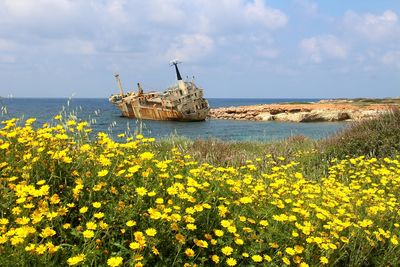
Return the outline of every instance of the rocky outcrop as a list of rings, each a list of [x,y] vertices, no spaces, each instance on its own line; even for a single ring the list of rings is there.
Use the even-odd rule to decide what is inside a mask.
[[[361,120],[376,117],[385,112],[398,105],[377,105],[359,106],[346,103],[318,102],[317,103],[303,104],[276,104],[249,106],[233,107],[210,109],[209,118],[220,119],[245,120],[264,121],[302,122],[315,122]]]

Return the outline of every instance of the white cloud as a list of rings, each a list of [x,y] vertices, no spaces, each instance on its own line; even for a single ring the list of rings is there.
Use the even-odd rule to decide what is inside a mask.
[[[10,15],[14,16],[21,19],[25,18],[38,17],[45,17],[52,16],[56,13],[64,13],[70,9],[73,5],[73,1],[63,0],[37,0],[33,1],[29,0],[4,0],[3,3],[4,8],[8,11]]]
[[[332,35],[324,35],[322,36],[318,36],[307,38],[301,40],[299,46],[310,60],[316,63],[321,63],[324,59],[328,58],[333,59],[346,59],[348,52],[348,47],[341,41],[336,37]]]
[[[206,56],[213,51],[214,47],[214,43],[213,39],[206,35],[200,34],[195,34],[191,35],[182,35],[178,37],[168,50],[166,54],[167,60],[175,59],[187,61],[192,61]]]
[[[187,58],[192,50],[196,52],[192,56],[198,59],[209,54],[219,44],[212,41],[225,37],[229,39],[233,36],[240,35],[242,39],[252,41],[246,45],[254,45],[254,54],[257,46],[262,46],[261,41],[257,43],[250,40],[253,35],[267,34],[287,25],[288,19],[286,14],[280,10],[269,6],[262,0],[223,0],[219,1],[211,0],[188,1],[182,0],[150,0],[146,1],[132,0],[39,0],[35,1],[27,0],[2,0],[0,4],[0,30],[5,38],[9,39],[20,47],[24,47],[25,51],[46,49],[46,53],[52,53],[48,49],[51,43],[58,43],[60,50],[53,46],[55,52],[91,54],[103,52],[109,54],[124,52],[133,54],[140,53],[145,54],[149,57],[166,53],[178,55]],[[242,46],[241,40],[228,46]],[[190,45],[194,45],[194,49],[188,49]],[[0,47],[6,45],[0,42]]]
[[[389,39],[395,38],[399,38],[400,30],[400,26],[398,22],[398,17],[396,13],[392,10],[388,10],[379,15],[368,13],[362,14],[358,14],[352,11],[347,11],[344,17],[344,24],[346,28],[353,32],[355,32],[365,38],[371,41],[385,41]]]
[[[267,28],[271,29],[275,29],[283,27],[288,23],[288,18],[283,12],[278,9],[271,8],[265,5],[263,0],[255,0],[254,2],[246,4],[244,11],[246,19],[253,22],[260,23]]]
[[[172,24],[177,23],[181,23],[184,21],[190,19],[187,17],[192,15],[187,13],[186,13],[184,9],[185,6],[183,5],[182,1],[176,0],[171,0],[167,1],[163,0],[153,0],[151,1],[147,1],[146,9],[146,13],[151,21],[162,23]]]

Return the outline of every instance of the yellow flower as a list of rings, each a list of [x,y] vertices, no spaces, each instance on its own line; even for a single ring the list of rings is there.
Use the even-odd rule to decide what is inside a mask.
[[[296,252],[293,248],[289,247],[285,249],[285,251],[287,254],[292,256],[296,254]]]
[[[136,222],[132,220],[128,220],[130,221],[126,222],[126,226],[131,227],[135,226],[136,224]]]
[[[102,204],[99,202],[93,202],[92,205],[94,208],[100,208]]]
[[[197,228],[198,227],[194,224],[192,224],[190,223],[186,225],[186,228],[189,230],[196,230]]]
[[[329,259],[323,256],[321,257],[320,258],[320,262],[324,265],[328,264],[329,261],[327,260]]]
[[[243,239],[237,238],[235,238],[235,243],[238,245],[243,245],[244,243]]]
[[[149,160],[153,158],[154,156],[154,154],[150,152],[145,152],[139,155],[139,156],[141,160]]]
[[[149,229],[145,230],[146,235],[151,236],[155,236],[157,232],[156,229],[152,228],[147,228]]]
[[[139,187],[135,189],[136,193],[140,196],[145,196],[147,194],[147,190],[143,187]]]
[[[119,256],[115,257],[112,257],[107,260],[107,265],[111,267],[116,267],[121,265],[123,261],[123,258]]]
[[[45,227],[47,228],[43,229],[40,235],[43,239],[44,238],[50,237],[56,234],[56,230],[55,232],[52,228],[48,227]]]
[[[67,260],[68,265],[71,266],[77,265],[84,262],[86,257],[85,256],[84,254],[78,254],[78,255],[71,257]]]
[[[215,235],[218,237],[222,237],[224,234],[225,233],[221,230],[215,229],[217,230],[214,230]]]
[[[284,264],[289,265],[290,265],[290,261],[287,257],[283,257],[282,260]]]
[[[231,226],[229,225],[231,225],[229,221],[225,220],[222,220],[221,223],[222,226],[226,228],[229,227]]]
[[[104,213],[100,212],[96,213],[93,215],[93,216],[98,219],[100,219],[104,217]]]
[[[294,248],[294,249],[297,254],[301,254],[304,250],[304,247],[303,247],[299,245],[295,245]]]
[[[133,166],[129,168],[128,167],[128,172],[133,173],[131,174],[138,172],[138,171],[141,167],[138,165],[134,165],[136,166]]]
[[[185,242],[185,236],[184,236],[181,234],[176,234],[175,237],[178,242],[182,244],[186,243]]]
[[[214,263],[218,264],[220,261],[220,260],[218,256],[219,255],[212,255],[212,257],[211,258]]]
[[[250,197],[243,197],[239,199],[239,203],[240,201],[243,205],[244,204],[252,203],[252,198]]]
[[[10,221],[6,218],[0,218],[0,224],[3,225],[10,223],[8,222]]]
[[[87,222],[86,225],[87,229],[92,230],[96,230],[97,228],[97,224],[93,222]]]
[[[221,251],[223,254],[228,256],[232,254],[233,250],[234,249],[229,246],[226,246],[222,248]]]
[[[131,242],[129,246],[132,250],[135,250],[140,248],[140,244],[136,242]]]
[[[393,235],[391,239],[390,240],[393,245],[398,245],[399,243],[397,236]]]
[[[228,258],[226,261],[227,265],[230,266],[234,266],[238,263],[237,262],[234,258]]]
[[[204,248],[208,248],[208,244],[207,241],[203,240],[194,239],[194,244],[195,242],[196,246]]]
[[[263,258],[262,256],[258,255],[254,255],[251,257],[254,262],[262,262]]]
[[[265,254],[263,255],[264,259],[265,260],[269,262],[273,261],[272,260],[272,258],[268,255]]]
[[[38,246],[35,250],[37,254],[41,255],[45,253],[47,249],[47,247],[43,244],[42,244]]]
[[[24,225],[28,224],[30,221],[30,219],[26,217],[21,217],[23,218],[18,218],[15,220],[17,224]]]
[[[192,249],[188,248],[185,250],[185,255],[189,257],[193,257],[195,254],[195,253]]]
[[[94,232],[91,230],[86,230],[82,233],[85,238],[90,238],[94,237]]]
[[[100,177],[104,177],[105,176],[108,174],[108,170],[102,170],[98,172],[98,176]]]
[[[29,245],[25,247],[25,251],[30,252],[35,250],[36,245],[31,243]]]
[[[80,208],[79,212],[83,214],[87,212],[88,211],[88,207],[83,207],[81,208]]]
[[[99,227],[104,230],[107,229],[108,229],[108,224],[103,221],[100,221],[99,223]]]

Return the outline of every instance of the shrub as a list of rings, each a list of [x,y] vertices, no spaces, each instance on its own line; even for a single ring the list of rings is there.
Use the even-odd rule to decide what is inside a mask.
[[[363,155],[380,157],[391,156],[400,150],[400,109],[393,109],[376,118],[366,120],[354,123],[349,127],[335,135],[321,142],[322,149],[327,157],[337,157],[342,158],[346,156],[359,156]]]

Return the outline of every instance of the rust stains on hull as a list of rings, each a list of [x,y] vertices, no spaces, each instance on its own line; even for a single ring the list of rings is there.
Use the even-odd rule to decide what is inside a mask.
[[[126,117],[139,119],[156,120],[181,121],[202,121],[206,119],[208,113],[208,109],[191,114],[184,114],[176,109],[172,109],[156,107],[151,107],[141,106],[139,107],[128,103],[124,104],[126,108],[121,107],[123,117]]]
[[[139,83],[138,86],[138,91],[124,94],[122,88],[119,78],[119,74],[115,75],[120,93],[116,95],[111,95],[109,101],[115,105],[121,112],[123,116],[131,118],[155,120],[184,121],[202,121],[206,119],[209,111],[209,106],[208,102],[203,96],[203,90],[195,85],[193,81],[189,82],[183,81],[177,67],[178,62],[173,62],[177,73],[178,84],[169,88],[163,92],[150,92],[144,93]]]

